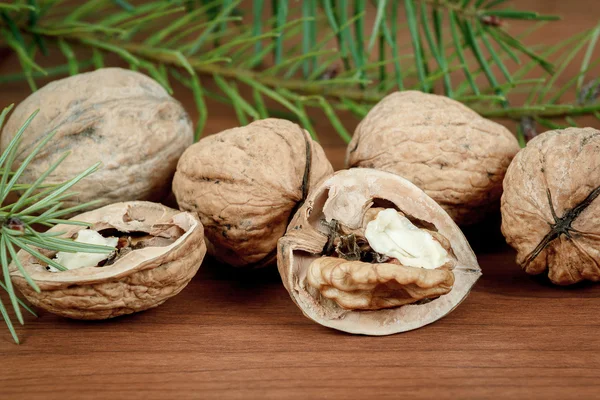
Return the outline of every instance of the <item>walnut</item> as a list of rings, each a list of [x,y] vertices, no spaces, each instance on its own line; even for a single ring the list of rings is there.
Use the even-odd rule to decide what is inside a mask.
[[[179,162],[173,183],[173,189],[180,209],[197,212],[205,228],[209,253],[221,261],[236,267],[261,267],[273,262],[276,257],[276,242],[284,233],[287,225],[296,208],[305,200],[309,189],[334,171],[320,145],[312,140],[307,132],[292,122],[278,119],[267,119],[254,122],[244,127],[231,129],[206,137],[186,150]]]
[[[26,281],[13,260],[9,267],[12,281],[32,304],[55,314],[76,319],[106,319],[156,307],[180,292],[197,272],[206,252],[202,226],[197,217],[190,213],[177,211],[155,203],[138,201],[110,205],[78,215],[74,219],[92,224],[90,230],[112,239],[116,237],[117,249],[100,260],[95,259],[93,264],[85,264],[90,260],[80,256],[88,253],[74,253],[73,260],[81,263],[78,267],[69,263],[67,271],[57,271],[21,249],[17,254],[20,263],[42,291],[38,294]],[[63,232],[62,237],[78,239],[87,227],[67,225],[57,225],[48,232]],[[56,257],[56,252],[40,250],[48,258]],[[68,255],[64,254],[56,259],[63,260]]]
[[[502,181],[509,163],[519,149],[517,140],[505,127],[484,118],[460,103],[449,98],[415,91],[391,93],[378,103],[359,124],[348,147],[346,161],[347,167],[368,167],[395,173],[409,180],[418,186],[442,206],[459,225],[473,224],[483,219],[489,212],[497,211],[502,190]]]
[[[410,267],[392,263],[370,263],[358,261],[349,261],[339,257],[319,257],[310,264],[307,274],[307,283],[319,290],[324,297],[334,300],[340,307],[351,310],[374,310],[399,306],[412,303],[418,300],[433,298],[449,293],[454,282],[454,275],[450,270],[442,268],[432,270]]]
[[[297,211],[285,235],[278,241],[278,266],[284,285],[294,301],[306,316],[323,325],[351,333],[382,335],[396,333],[418,328],[445,316],[464,300],[481,273],[475,256],[459,228],[441,207],[416,186],[398,175],[366,168],[338,171],[312,190],[303,206]]]
[[[509,167],[504,182],[504,192],[501,205],[502,221],[502,231],[508,243],[517,250],[516,262],[529,274],[541,274],[548,270],[548,276],[553,283],[561,285],[572,284],[583,280],[600,281],[600,247],[598,242],[600,221],[600,202],[597,198],[600,193],[600,131],[590,128],[569,128],[562,130],[548,131],[536,137],[528,143],[527,147],[519,152]]]
[[[47,179],[47,183],[62,183],[100,160],[103,164],[101,169],[78,183],[75,189],[78,195],[65,201],[65,208],[98,199],[94,207],[130,200],[159,200],[168,194],[178,158],[193,141],[193,131],[191,121],[183,108],[159,84],[143,74],[119,68],[107,68],[73,76],[50,83],[32,94],[17,107],[7,122],[2,134],[0,144],[4,150],[24,121],[36,110],[41,109],[23,135],[22,150],[17,156],[16,165],[20,164],[41,138],[53,131],[57,131],[56,135],[34,159],[21,177],[21,183],[32,183],[67,151],[71,153]]]

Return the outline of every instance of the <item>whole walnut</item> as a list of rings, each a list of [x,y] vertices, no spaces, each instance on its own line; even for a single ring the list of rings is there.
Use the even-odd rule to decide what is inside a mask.
[[[140,73],[118,68],[107,68],[73,76],[50,83],[32,94],[17,107],[7,122],[2,134],[0,144],[5,149],[22,124],[36,110],[40,110],[25,132],[15,164],[20,164],[36,144],[47,134],[57,130],[56,135],[32,161],[21,177],[21,183],[32,183],[60,157],[67,152],[71,153],[47,179],[47,183],[62,183],[99,161],[104,164],[98,171],[78,183],[75,189],[79,196],[65,200],[65,208],[94,200],[99,200],[93,207],[129,200],[159,200],[169,193],[171,180],[179,157],[193,141],[193,131],[191,121],[182,106],[175,100],[155,81]]]
[[[173,182],[173,190],[180,208],[184,210],[197,212],[205,229],[209,253],[219,260],[235,267],[261,267],[273,262],[276,257],[276,242],[284,233],[287,225],[295,210],[305,199],[310,189],[334,171],[319,144],[312,140],[308,132],[292,122],[279,119],[266,119],[253,122],[246,126],[227,130],[207,137],[188,148],[179,161]]]
[[[307,317],[322,325],[352,333],[372,335],[386,335],[415,329],[434,322],[448,314],[464,300],[481,274],[476,258],[460,229],[443,209],[420,189],[402,177],[388,172],[365,168],[338,171],[312,190],[303,206],[299,209],[288,227],[286,234],[278,241],[278,267],[283,282],[292,299]]]
[[[548,270],[548,276],[553,283],[561,285],[572,284],[583,280],[600,281],[600,202],[597,198],[600,193],[600,131],[592,128],[567,128],[569,129],[548,131],[534,138],[517,155],[508,169],[504,182],[504,191],[501,204],[502,222],[502,231],[508,243],[517,250],[517,262],[528,274],[541,274]]]
[[[414,91],[392,93],[380,101],[359,124],[348,147],[346,161],[347,167],[365,167],[379,169],[398,174],[417,185],[442,206],[460,226],[479,222],[490,212],[497,211],[502,190],[502,182],[506,169],[519,148],[516,138],[503,126],[483,118],[461,103],[446,97]]]
[[[202,225],[194,214],[171,209],[155,202],[133,201],[110,205],[78,215],[72,219],[89,223],[90,227],[75,225],[57,225],[48,231],[76,241],[86,233],[116,241],[116,250],[93,259],[92,263],[84,264],[98,254],[82,253],[65,253],[39,249],[43,255],[66,267],[67,271],[59,271],[39,260],[24,250],[17,252],[18,265],[13,261],[9,267],[11,279],[15,285],[32,304],[55,314],[75,319],[93,320],[110,318],[156,307],[183,290],[198,270],[206,252]],[[34,290],[20,271],[19,265],[28,273],[40,290]],[[83,243],[99,244],[87,241]]]

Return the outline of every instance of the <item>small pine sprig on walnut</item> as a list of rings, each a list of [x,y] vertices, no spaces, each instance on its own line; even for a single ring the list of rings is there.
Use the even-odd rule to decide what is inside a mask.
[[[53,133],[49,134],[30,151],[25,159],[18,167],[14,165],[22,138],[31,122],[35,118],[36,112],[25,122],[0,156],[0,287],[7,293],[13,312],[20,324],[24,324],[22,309],[34,315],[34,311],[18,297],[10,278],[9,265],[12,258],[15,267],[34,290],[39,292],[39,288],[20,263],[16,255],[18,249],[25,251],[44,263],[62,271],[66,269],[54,260],[42,254],[41,249],[70,252],[105,253],[114,249],[109,247],[79,243],[69,239],[60,238],[53,234],[36,230],[35,226],[52,227],[58,224],[83,225],[87,224],[61,218],[94,204],[88,203],[62,209],[63,201],[78,194],[69,190],[77,183],[98,169],[101,164],[95,164],[66,182],[50,184],[46,182],[49,175],[69,156],[67,152],[53,164],[31,184],[19,184],[19,179],[26,170],[33,159],[53,137]],[[0,312],[15,342],[20,343],[9,311],[0,298]],[[11,106],[4,109],[0,114],[0,132],[6,117],[12,108]],[[16,194],[16,201],[9,200],[12,194]]]

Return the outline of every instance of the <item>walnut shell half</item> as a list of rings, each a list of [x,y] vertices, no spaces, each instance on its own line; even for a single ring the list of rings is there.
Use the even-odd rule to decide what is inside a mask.
[[[504,182],[504,192],[501,205],[502,219],[502,231],[508,243],[517,250],[517,263],[529,274],[541,274],[548,270],[548,276],[554,284],[565,285],[576,283],[583,280],[600,281],[600,174],[600,131],[592,128],[569,128],[562,130],[548,131],[534,138],[517,155],[509,167]]]
[[[373,168],[395,173],[407,179],[422,189],[445,209],[458,225],[468,225],[481,221],[488,213],[497,212],[502,191],[502,182],[508,165],[519,149],[518,142],[512,133],[501,125],[486,119],[459,102],[446,97],[414,91],[405,91],[390,94],[380,101],[359,124],[348,147],[346,159],[347,166]]]
[[[197,212],[205,229],[209,253],[220,261],[235,267],[256,268],[275,262],[277,240],[282,236],[295,210],[313,187],[334,171],[321,146],[311,138],[308,132],[296,124],[283,119],[266,119],[253,122],[246,126],[227,130],[207,137],[188,148],[179,161],[173,183],[173,190],[180,209]]]
[[[371,169],[361,168],[337,172],[313,190],[290,224],[286,234],[278,243],[278,268],[285,286],[293,300],[307,317],[325,326],[352,333],[374,335],[384,335],[402,332],[418,328],[442,318],[463,301],[481,274],[476,258],[461,231],[445,211],[419,188],[398,175]],[[416,228],[429,234],[447,252],[448,261],[433,269],[406,266],[394,259],[373,259],[367,262],[359,261],[349,262],[331,257],[331,223],[345,226],[341,233],[352,232],[351,237],[361,243],[363,228],[367,219],[373,219],[373,209],[377,213],[379,209],[392,209],[409,219]],[[345,257],[356,260],[353,252],[337,252]]]
[[[78,215],[72,219],[92,224],[91,229],[109,234],[131,234],[138,243],[134,248],[109,265],[81,268],[58,272],[50,272],[46,265],[21,249],[17,255],[22,265],[42,291],[38,294],[28,284],[13,261],[9,267],[12,281],[32,304],[58,315],[76,319],[106,319],[155,307],[179,293],[188,283],[198,270],[206,252],[202,226],[197,217],[190,213],[178,211],[152,202],[135,201],[114,204]],[[57,225],[48,232],[65,232],[63,237],[75,237],[79,231],[86,228],[81,226]],[[51,259],[57,252],[39,250]]]

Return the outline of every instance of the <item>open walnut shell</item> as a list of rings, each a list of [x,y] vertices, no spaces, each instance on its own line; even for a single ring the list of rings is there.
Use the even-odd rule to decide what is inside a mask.
[[[409,181],[394,174],[366,168],[338,171],[313,190],[290,224],[286,234],[278,243],[278,266],[284,285],[294,301],[307,317],[325,326],[356,334],[384,335],[402,332],[418,328],[442,318],[463,301],[481,274],[476,258],[462,232],[446,212],[420,189]],[[418,231],[435,241],[435,246],[447,255],[445,260],[439,261],[436,268],[418,268],[393,259],[359,260],[351,252],[341,251],[339,243],[336,250],[345,257],[337,257],[331,253],[331,223],[343,226],[342,233],[354,232],[351,236],[361,242],[365,228],[379,214],[390,209],[396,214],[406,216]]]
[[[16,256],[24,268],[39,287],[41,292],[33,291],[13,261],[9,267],[12,281],[32,304],[58,315],[76,319],[106,319],[155,307],[179,293],[188,283],[198,270],[206,252],[202,225],[195,215],[168,208],[161,204],[139,201],[112,204],[77,216],[73,220],[91,223],[92,230],[109,235],[119,234],[123,237],[133,236],[137,243],[124,255],[103,266],[86,267],[51,273],[46,265],[21,249]],[[74,238],[85,226],[57,225],[48,232],[65,232],[62,237]],[[46,257],[53,258],[56,252],[40,250]]]

